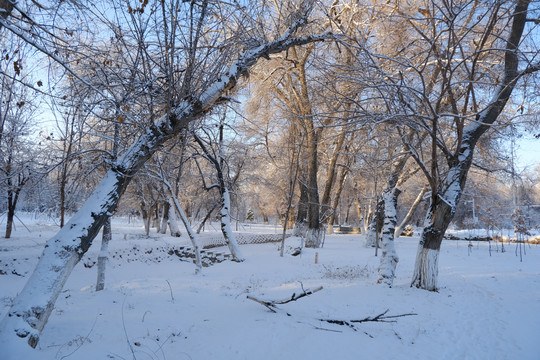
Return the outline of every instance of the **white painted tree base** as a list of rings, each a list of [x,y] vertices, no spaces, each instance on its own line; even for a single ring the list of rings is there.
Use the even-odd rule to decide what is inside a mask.
[[[438,267],[438,261],[440,250],[436,250],[422,247],[424,245],[419,245],[417,252],[415,267],[411,285],[412,286],[430,291],[437,291]]]

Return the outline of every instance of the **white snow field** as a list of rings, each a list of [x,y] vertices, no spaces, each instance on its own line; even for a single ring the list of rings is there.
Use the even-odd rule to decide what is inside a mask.
[[[489,252],[485,243],[444,240],[440,256],[439,292],[429,292],[410,287],[418,237],[396,239],[396,249],[400,259],[393,288],[376,284],[379,258],[374,256],[374,250],[363,247],[364,239],[359,235],[328,235],[322,249],[305,249],[300,256],[279,256],[277,243],[240,245],[247,260],[242,263],[225,261],[203,268],[202,274],[195,275],[195,264],[168,254],[168,250],[189,242],[187,236],[179,239],[153,233],[146,239],[141,222],[129,223],[124,219],[114,219],[112,241],[104,291],[95,292],[96,266],[92,266],[99,250],[99,237],[71,275],[43,332],[36,350],[30,353],[37,359],[139,359],[199,360],[206,359],[479,359],[540,359],[540,246],[526,244],[522,263],[515,244],[505,244],[507,252]],[[45,220],[24,218],[27,229],[18,222],[12,239],[0,239],[0,317],[5,315],[14,296],[22,289],[36,262],[45,241],[59,229]],[[283,300],[321,286],[323,290],[279,306],[275,313],[246,296],[264,301]],[[350,322],[380,315],[388,310],[385,316],[405,316],[385,318],[387,322]],[[278,234],[279,230],[252,226],[241,231]],[[5,354],[0,348],[0,359],[17,358],[17,354]],[[227,252],[226,246],[211,251]],[[207,232],[201,237],[218,236]]]

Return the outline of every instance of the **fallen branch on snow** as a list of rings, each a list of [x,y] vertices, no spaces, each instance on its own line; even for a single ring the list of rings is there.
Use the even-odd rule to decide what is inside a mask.
[[[303,290],[302,294],[297,295],[294,292],[291,297],[285,300],[267,301],[260,300],[251,296],[247,296],[247,298],[256,302],[268,308],[272,312],[276,313],[277,306],[275,305],[280,305],[299,300],[299,299],[309,295],[311,295],[323,289],[323,287],[321,286],[313,290]]]
[[[352,320],[324,319],[316,319],[319,321],[348,327],[355,331],[358,331],[356,324],[367,322],[382,322],[389,323],[396,322],[396,320],[390,320],[401,317],[418,315],[415,313],[410,313],[395,315],[386,315],[390,309],[387,309],[386,311],[373,317],[369,316],[362,319]],[[247,298],[264,306],[275,314],[279,309],[277,305],[285,304],[315,293],[323,289],[323,287],[321,286],[313,290],[305,290],[300,294],[293,293],[290,298],[283,300],[267,301],[261,300],[251,296],[247,296]],[[315,327],[317,329],[329,331],[333,331],[333,330]],[[292,316],[289,312],[286,316]],[[372,336],[366,333],[368,336],[373,337]]]
[[[393,319],[400,317],[411,316],[418,315],[415,313],[410,313],[395,315],[386,315],[390,309],[387,310],[380,314],[373,317],[367,317],[362,319],[356,320],[347,320],[325,319],[317,319],[320,321],[326,322],[331,324],[335,324],[343,326],[347,326],[355,331],[357,331],[355,324],[366,322],[396,322],[396,320],[388,320]]]

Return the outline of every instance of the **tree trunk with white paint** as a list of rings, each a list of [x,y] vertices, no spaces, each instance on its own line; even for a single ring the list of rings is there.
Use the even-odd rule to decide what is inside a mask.
[[[382,251],[378,273],[378,283],[383,283],[391,287],[395,276],[395,270],[399,259],[395,250],[394,239],[395,226],[397,221],[396,216],[396,210],[398,197],[401,192],[400,187],[408,177],[404,171],[406,163],[409,158],[407,146],[404,144],[400,154],[393,160],[390,175],[388,178],[386,187],[378,204],[383,210],[383,224],[381,230],[380,239],[379,243]]]
[[[377,240],[382,230],[382,227],[384,223],[384,200],[381,196],[377,202],[375,211],[369,223],[366,233],[366,238],[365,247],[373,247],[377,246]]]
[[[430,207],[426,216],[424,227],[419,244],[411,285],[427,290],[436,291],[438,287],[437,281],[438,275],[438,261],[442,239],[454,215],[465,185],[468,172],[471,167],[474,149],[478,140],[490,127],[497,119],[504,109],[518,80],[523,76],[540,70],[540,64],[529,64],[525,69],[518,71],[519,60],[518,49],[527,20],[528,8],[530,1],[524,0],[518,0],[514,10],[504,52],[504,70],[501,80],[493,93],[492,101],[478,115],[475,121],[462,128],[462,140],[454,153],[446,156],[449,168],[447,174],[442,183],[431,186],[432,194]]]
[[[392,189],[384,194],[385,209],[384,224],[382,230],[380,241],[382,252],[382,254],[378,271],[378,278],[377,282],[385,284],[391,287],[395,276],[395,272],[399,258],[395,249],[394,240],[394,230],[396,223],[396,211],[397,199],[401,191],[398,187],[393,187]]]
[[[171,194],[171,201],[179,215],[184,225],[189,237],[193,247],[195,253],[196,259],[195,258],[196,264],[196,273],[200,273],[202,269],[202,262],[200,252],[200,248],[198,242],[196,233],[193,230],[186,215],[177,198],[173,195],[172,188],[167,180],[166,184]]]
[[[221,206],[220,213],[221,229],[226,243],[230,251],[234,261],[243,262],[245,259],[241,252],[237,241],[235,235],[232,231],[231,224],[230,210],[231,208],[230,195],[228,189],[225,187],[222,192],[221,197]]]
[[[169,222],[169,218],[170,214],[169,215],[170,209],[170,205],[169,203],[164,201],[162,207],[161,221],[160,230],[159,232],[162,234],[166,234]]]
[[[97,263],[97,272],[96,291],[100,291],[104,289],[105,285],[105,274],[106,266],[108,259],[108,247],[109,243],[112,238],[111,220],[112,219],[108,218],[103,226],[102,240],[100,252],[98,256]]]
[[[174,196],[170,198],[169,199],[169,210],[168,223],[170,231],[170,235],[173,237],[181,237],[181,231],[178,222],[177,212],[178,210],[175,211],[174,200],[173,201]],[[189,220],[188,223],[189,225]]]

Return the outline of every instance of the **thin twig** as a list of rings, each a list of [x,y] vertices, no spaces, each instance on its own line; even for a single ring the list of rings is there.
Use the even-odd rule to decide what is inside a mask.
[[[251,296],[247,296],[247,298],[256,302],[268,308],[272,312],[276,313],[277,306],[275,305],[280,305],[290,303],[288,302],[296,301],[306,296],[311,295],[323,289],[323,287],[321,286],[313,290],[303,290],[302,294],[297,295],[294,292],[291,297],[287,299],[279,301],[278,300],[274,301],[266,301],[260,300]]]
[[[170,291],[170,293],[172,302],[173,304],[175,300],[173,295],[172,288],[168,280],[165,280],[167,283],[169,287]]]

